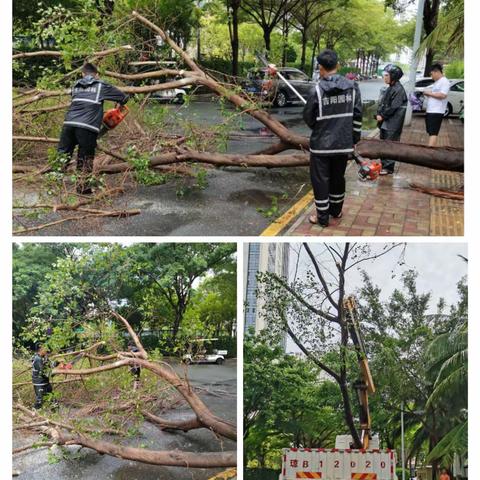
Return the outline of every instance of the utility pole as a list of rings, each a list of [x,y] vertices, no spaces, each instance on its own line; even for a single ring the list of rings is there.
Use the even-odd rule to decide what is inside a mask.
[[[409,100],[410,94],[415,90],[416,70],[418,63],[417,53],[420,45],[421,37],[423,26],[423,15],[425,0],[418,0],[416,20],[416,25],[411,59],[407,92],[407,97]],[[412,117],[412,106],[408,100],[406,114],[404,124],[406,126],[410,125]]]
[[[404,403],[402,400],[401,405],[401,454],[402,476],[402,480],[405,480],[405,454],[404,433]]]

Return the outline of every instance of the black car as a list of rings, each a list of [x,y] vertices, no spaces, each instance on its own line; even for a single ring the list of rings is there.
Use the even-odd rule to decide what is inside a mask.
[[[268,75],[266,67],[252,70],[248,73],[244,88],[248,93],[261,96],[264,100],[271,101],[276,107],[283,107],[290,103],[301,101],[295,93],[290,89],[286,83],[277,76]],[[298,92],[306,101],[315,84],[305,73],[298,69],[287,67],[280,67],[276,69]]]

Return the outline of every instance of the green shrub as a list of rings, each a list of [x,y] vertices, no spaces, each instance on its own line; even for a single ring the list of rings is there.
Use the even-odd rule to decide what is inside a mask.
[[[464,61],[462,60],[458,60],[453,62],[452,62],[446,66],[444,72],[447,77],[447,78],[454,79],[463,79],[464,77]]]

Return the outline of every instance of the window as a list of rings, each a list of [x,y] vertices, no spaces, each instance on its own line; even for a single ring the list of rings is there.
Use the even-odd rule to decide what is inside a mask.
[[[417,81],[415,85],[416,87],[420,87],[420,88],[429,86],[433,84],[434,83],[433,79],[426,79],[418,81]]]
[[[456,92],[464,92],[464,82],[459,82],[452,86],[450,90]]]
[[[304,81],[308,81],[308,77],[303,72],[299,71],[288,71],[284,73],[284,75],[287,79],[292,80]]]

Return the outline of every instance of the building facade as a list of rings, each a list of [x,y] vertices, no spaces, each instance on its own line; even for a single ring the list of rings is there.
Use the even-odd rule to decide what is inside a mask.
[[[266,327],[266,322],[265,313],[263,309],[263,300],[257,297],[257,277],[258,273],[271,272],[288,279],[289,273],[289,244],[283,243],[251,243],[244,246],[244,290],[245,294],[244,303],[244,328],[246,332],[252,327],[257,334]]]

